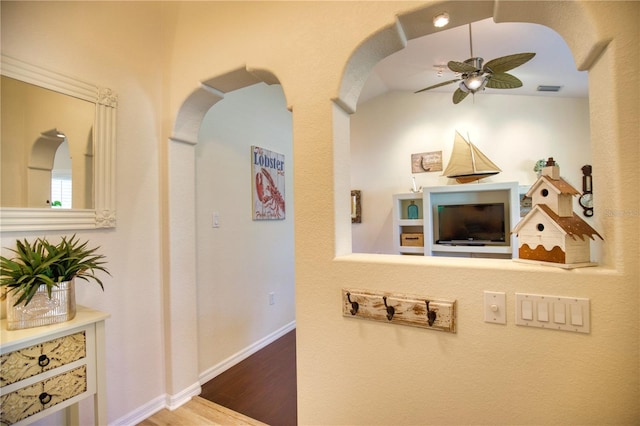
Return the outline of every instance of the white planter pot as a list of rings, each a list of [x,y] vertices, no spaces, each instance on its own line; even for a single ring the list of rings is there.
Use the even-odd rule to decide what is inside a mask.
[[[73,319],[76,313],[76,306],[74,280],[59,283],[58,286],[53,288],[51,294],[51,298],[49,298],[46,285],[41,285],[32,299],[25,307],[24,301],[17,306],[13,306],[20,296],[14,292],[7,292],[6,304],[7,318],[7,329],[12,330],[28,328],[63,322]]]

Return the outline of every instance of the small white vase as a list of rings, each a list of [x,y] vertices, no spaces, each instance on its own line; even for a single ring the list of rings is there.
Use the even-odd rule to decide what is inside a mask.
[[[49,298],[46,285],[41,285],[29,303],[25,306],[24,301],[14,307],[15,302],[19,299],[20,295],[13,292],[7,292],[6,304],[7,318],[7,330],[14,330],[34,327],[63,322],[73,319],[76,314],[76,308],[74,280],[59,283],[58,286],[53,288],[51,292],[51,298]]]

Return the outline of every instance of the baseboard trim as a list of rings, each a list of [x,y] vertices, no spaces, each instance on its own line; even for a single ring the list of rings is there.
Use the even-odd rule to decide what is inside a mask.
[[[156,413],[163,409],[174,410],[186,403],[194,397],[201,393],[201,388],[200,383],[195,383],[184,390],[175,395],[164,394],[157,397],[151,401],[126,415],[118,419],[111,424],[114,426],[128,426],[135,425],[150,417]]]
[[[193,384],[175,395],[165,394],[159,396],[135,410],[113,422],[112,426],[126,426],[135,425],[150,417],[154,414],[163,409],[174,410],[188,401],[193,397],[201,394],[201,385],[212,379],[276,340],[296,328],[295,320],[277,330],[217,364],[199,375],[199,382]]]
[[[114,421],[111,425],[114,426],[127,426],[136,425],[166,407],[167,394],[164,394],[157,397],[144,405],[124,416]]]
[[[294,320],[274,332],[259,340],[201,373],[199,377],[201,385],[209,381],[235,365],[239,363],[253,354],[296,328],[296,321]]]
[[[176,409],[190,400],[194,396],[198,396],[201,392],[201,386],[199,382],[197,382],[175,395],[171,395],[167,394],[166,403],[167,409],[172,410]]]

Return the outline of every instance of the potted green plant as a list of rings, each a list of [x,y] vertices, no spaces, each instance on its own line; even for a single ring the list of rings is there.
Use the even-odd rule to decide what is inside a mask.
[[[71,320],[75,315],[75,278],[96,282],[104,290],[103,282],[94,274],[99,271],[109,274],[104,256],[96,253],[99,247],[88,248],[88,242],[81,243],[74,234],[71,238],[63,237],[59,244],[52,244],[45,238],[39,238],[32,244],[28,240],[16,241],[16,249],[9,249],[16,255],[12,258],[0,257],[0,286],[5,288],[2,297],[7,299],[7,329],[19,329]]]

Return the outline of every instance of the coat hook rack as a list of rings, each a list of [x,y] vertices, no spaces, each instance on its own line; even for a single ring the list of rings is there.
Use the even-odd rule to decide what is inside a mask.
[[[392,320],[395,313],[395,308],[392,306],[388,306],[387,303],[387,297],[385,296],[383,296],[384,305],[386,309],[387,314],[386,315],[388,321],[390,321]]]
[[[445,300],[436,298],[376,291],[349,289],[342,289],[343,316],[351,318],[370,320],[384,322],[389,324],[413,326],[430,330],[456,333],[456,300]]]
[[[426,305],[427,315],[427,320],[430,327],[433,326],[434,323],[437,317],[437,313],[429,308],[430,301],[428,300],[425,301]]]
[[[351,300],[351,295],[348,291],[347,296],[348,301],[351,305],[351,307],[350,311],[351,315],[356,315],[358,311],[359,307],[359,303]]]

